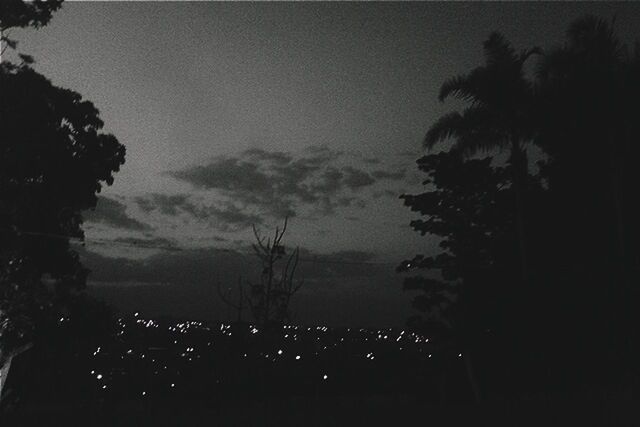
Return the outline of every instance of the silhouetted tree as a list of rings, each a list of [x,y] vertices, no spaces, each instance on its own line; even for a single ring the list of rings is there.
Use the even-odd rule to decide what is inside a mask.
[[[30,26],[38,28],[47,24],[50,20],[53,13],[61,7],[63,0],[35,0],[31,1],[15,0],[3,0],[0,4],[0,64],[2,61],[2,54],[4,54],[7,48],[16,48],[18,42],[8,37],[8,32],[13,28],[22,28]]]
[[[290,321],[289,305],[291,297],[298,291],[303,284],[303,280],[295,281],[294,277],[299,259],[299,251],[297,247],[288,257],[282,240],[287,228],[287,221],[286,217],[281,231],[277,226],[273,239],[261,236],[254,225],[253,230],[256,241],[252,246],[257,256],[262,262],[262,270],[259,283],[249,283],[249,291],[247,297],[253,316],[259,325],[266,327],[283,324]]]
[[[499,314],[498,299],[513,276],[508,266],[515,261],[510,255],[515,247],[513,213],[515,209],[510,182],[511,173],[508,168],[491,166],[492,158],[464,160],[460,152],[454,151],[424,156],[417,161],[419,167],[429,178],[423,182],[430,190],[417,195],[402,195],[405,205],[427,218],[411,221],[411,226],[423,235],[437,236],[441,239],[439,245],[443,252],[433,256],[418,255],[411,260],[403,261],[397,271],[404,272],[419,269],[431,270],[431,277],[411,276],[404,278],[404,290],[421,291],[413,300],[413,306],[424,315],[410,320],[413,326],[422,325],[449,341],[454,341],[464,348],[465,362],[476,399],[480,399],[480,388],[472,367],[472,354],[484,331],[494,327]]]
[[[637,335],[634,325],[638,320],[636,316],[638,261],[640,257],[638,217],[640,212],[636,187],[640,177],[636,163],[640,150],[634,139],[639,135],[637,102],[640,96],[640,50],[628,48],[615,34],[613,24],[591,15],[571,23],[565,44],[550,51],[539,64],[541,118],[539,135],[535,142],[550,156],[543,166],[543,172],[548,180],[555,220],[547,225],[557,244],[549,248],[548,267],[551,280],[562,277],[564,282],[559,289],[573,289],[567,300],[580,296],[586,309],[576,316],[586,339],[597,330],[604,338],[618,336],[605,346],[618,353],[616,358],[632,356],[622,343]]]
[[[0,111],[2,139],[0,145],[0,368],[5,365],[22,345],[30,342],[39,322],[50,317],[45,313],[65,305],[74,293],[85,286],[88,272],[81,264],[77,253],[70,248],[68,237],[83,238],[81,211],[96,207],[98,193],[104,183],[111,185],[114,174],[124,162],[125,149],[114,136],[100,132],[104,125],[95,106],[75,92],[57,87],[26,64],[16,65],[6,62],[0,63]],[[34,25],[44,25],[59,6],[59,1],[26,3],[10,1],[0,5],[0,21],[3,27]],[[6,377],[6,366],[2,374]]]
[[[441,102],[451,95],[471,104],[462,113],[454,112],[447,114],[434,123],[425,135],[424,146],[430,149],[439,142],[451,138],[455,139],[453,147],[468,156],[496,149],[506,149],[510,151],[516,200],[517,204],[516,219],[523,281],[528,279],[527,237],[525,219],[524,187],[528,176],[527,159],[525,144],[530,142],[535,129],[533,121],[535,107],[533,85],[525,78],[523,68],[525,61],[532,55],[540,51],[536,48],[517,53],[506,39],[500,33],[492,33],[484,43],[484,52],[486,64],[473,70],[467,75],[451,78],[442,85],[439,96]]]

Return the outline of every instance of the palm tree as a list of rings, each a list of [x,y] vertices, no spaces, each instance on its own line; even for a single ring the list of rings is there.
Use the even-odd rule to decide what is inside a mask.
[[[575,149],[589,150],[584,141],[590,141],[598,151],[605,149],[601,154],[609,159],[608,172],[612,205],[616,226],[617,255],[620,260],[626,259],[626,231],[624,209],[624,190],[625,164],[630,157],[629,144],[637,118],[637,100],[640,93],[640,52],[637,46],[634,54],[630,55],[625,45],[617,38],[612,24],[593,16],[587,16],[574,22],[567,32],[567,43],[562,47],[551,51],[539,65],[538,75],[549,112],[545,118],[549,130],[541,140],[541,145],[551,156],[564,156],[566,160]],[[553,120],[561,116],[560,122]]]
[[[541,52],[536,48],[517,53],[503,35],[493,32],[484,43],[485,65],[476,68],[466,75],[457,76],[445,81],[440,90],[439,98],[441,102],[451,96],[471,104],[461,112],[452,112],[441,117],[428,131],[424,140],[424,146],[430,150],[439,142],[452,138],[455,140],[452,149],[459,150],[466,156],[472,156],[479,152],[497,149],[509,149],[513,176],[513,183],[516,200],[516,225],[518,235],[522,278],[525,283],[528,275],[527,251],[524,214],[524,189],[528,173],[527,158],[525,144],[531,140],[534,127],[534,86],[525,78],[524,63],[532,55]]]
[[[639,345],[636,313],[638,273],[632,264],[638,260],[638,229],[636,219],[640,213],[637,198],[638,169],[635,165],[640,150],[634,140],[640,132],[637,102],[640,97],[640,50],[638,45],[632,50],[616,36],[613,20],[609,22],[593,16],[587,16],[576,21],[568,29],[566,43],[545,56],[538,70],[542,98],[548,110],[543,122],[547,128],[542,130],[539,144],[556,163],[553,177],[564,187],[559,193],[564,198],[567,193],[573,193],[566,205],[585,207],[585,200],[591,208],[599,202],[604,216],[590,216],[589,219],[605,218],[610,220],[597,223],[595,229],[601,229],[601,245],[593,244],[601,258],[605,259],[615,278],[608,291],[613,295],[609,310],[620,354],[631,355]],[[584,186],[596,173],[601,179]],[[584,221],[577,226],[594,227]]]

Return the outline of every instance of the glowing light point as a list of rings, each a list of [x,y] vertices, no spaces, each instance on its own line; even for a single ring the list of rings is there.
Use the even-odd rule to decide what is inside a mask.
[[[296,355],[295,359],[298,360],[300,360],[301,356],[300,355]]]
[[[98,374],[96,378],[99,380],[101,380],[103,378],[102,374]]]
[[[324,381],[325,380],[329,379],[328,378],[328,377],[325,373],[323,376]]]

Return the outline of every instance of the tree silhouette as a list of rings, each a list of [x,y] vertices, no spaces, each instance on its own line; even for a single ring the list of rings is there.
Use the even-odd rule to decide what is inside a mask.
[[[555,221],[547,224],[558,245],[549,248],[547,268],[553,267],[548,276],[568,277],[560,272],[570,269],[571,274],[560,289],[571,287],[590,306],[591,313],[578,315],[585,336],[602,327],[617,360],[610,365],[620,365],[619,358],[632,359],[637,350],[630,351],[629,345],[637,347],[635,304],[638,300],[637,287],[640,233],[636,218],[640,215],[636,184],[640,178],[636,163],[640,150],[634,139],[639,135],[637,101],[640,96],[640,50],[628,48],[616,35],[613,24],[593,16],[585,16],[570,25],[564,45],[551,50],[543,58],[538,67],[541,111],[540,131],[536,141],[549,157],[542,170],[548,180]],[[589,230],[589,244],[585,244],[585,230]],[[561,260],[566,266],[559,266],[557,260]],[[596,307],[600,315],[594,317]],[[593,319],[588,325],[586,319]]]
[[[262,264],[262,270],[259,283],[249,283],[249,291],[247,297],[248,302],[254,318],[259,325],[268,328],[281,325],[290,321],[289,305],[291,298],[303,285],[303,280],[295,281],[294,277],[299,259],[299,249],[297,248],[287,257],[286,250],[282,240],[287,228],[288,219],[286,217],[282,229],[276,228],[273,240],[260,235],[254,225],[253,230],[257,243],[252,245],[255,252]]]
[[[38,28],[47,24],[50,20],[53,13],[61,7],[63,0],[36,0],[27,2],[22,0],[3,0],[0,4],[0,64],[2,61],[2,56],[7,48],[11,48],[15,49],[17,45],[16,41],[8,37],[8,33],[11,28],[22,28],[30,26]]]
[[[462,113],[454,112],[447,114],[434,123],[428,131],[424,140],[425,147],[430,149],[439,142],[453,137],[455,141],[453,147],[468,156],[496,149],[508,149],[513,163],[513,181],[517,206],[516,219],[523,281],[527,281],[528,273],[527,240],[525,225],[525,215],[524,188],[527,178],[527,158],[525,144],[530,141],[534,131],[533,120],[535,107],[533,85],[525,78],[523,67],[526,60],[532,55],[541,52],[536,48],[524,51],[518,54],[501,34],[493,32],[484,43],[484,52],[486,64],[473,70],[467,75],[451,78],[442,85],[439,96],[441,102],[451,95],[471,104]]]
[[[81,211],[95,207],[102,184],[112,185],[113,175],[124,162],[125,149],[113,135],[102,133],[103,123],[95,106],[73,91],[57,87],[26,64],[16,65],[5,62],[0,64],[0,109],[2,139],[0,153],[0,367],[5,365],[22,345],[30,342],[39,323],[51,317],[47,314],[66,304],[75,292],[85,287],[88,271],[81,264],[77,253],[70,248],[68,237],[83,238]],[[42,2],[26,3],[9,1],[0,6],[0,18],[3,28],[10,26],[45,25],[60,2]]]
[[[499,314],[497,303],[515,272],[508,270],[515,260],[507,255],[515,249],[512,192],[510,181],[511,173],[506,167],[492,167],[492,158],[464,160],[460,152],[454,151],[424,156],[417,161],[419,168],[429,176],[424,183],[430,190],[417,195],[402,195],[405,205],[427,218],[411,221],[411,226],[420,233],[439,237],[442,253],[432,256],[417,255],[413,259],[403,261],[398,268],[399,273],[421,269],[429,270],[431,277],[411,276],[404,278],[404,290],[419,291],[412,305],[424,315],[410,319],[410,326],[423,328],[421,332],[435,333],[447,342],[454,342],[464,348],[465,362],[476,399],[480,400],[480,387],[473,371],[472,356],[486,329],[495,329]]]

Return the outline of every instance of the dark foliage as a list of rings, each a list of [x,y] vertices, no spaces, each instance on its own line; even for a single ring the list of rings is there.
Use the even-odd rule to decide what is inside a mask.
[[[399,271],[421,268],[433,271],[429,277],[407,277],[404,289],[420,291],[413,304],[429,318],[441,316],[443,306],[447,306],[449,332],[471,346],[483,346],[486,357],[477,364],[492,376],[484,379],[485,387],[497,389],[503,394],[540,388],[574,387],[583,384],[632,384],[638,379],[634,359],[638,352],[637,317],[639,248],[637,183],[640,177],[636,163],[639,147],[633,141],[638,135],[638,110],[636,105],[640,87],[639,50],[632,52],[617,39],[612,25],[591,16],[574,22],[567,33],[568,43],[539,57],[536,85],[514,86],[522,77],[521,64],[533,50],[519,56],[495,33],[485,43],[486,65],[443,84],[440,99],[452,94],[472,104],[463,114],[453,113],[436,122],[427,134],[426,147],[448,138],[454,138],[453,152],[427,155],[418,161],[420,169],[428,174],[426,193],[403,197],[407,206],[426,217],[410,223],[416,231],[441,238],[442,253],[431,257],[418,256],[401,264]],[[502,135],[538,145],[545,153],[536,176],[530,174],[513,152],[507,167],[492,165],[490,159],[463,160],[458,151],[475,153],[479,149],[500,148],[507,145],[487,136],[502,128]],[[516,253],[526,254],[527,274],[518,278]],[[442,298],[450,289],[459,297],[453,302]],[[483,331],[491,331],[491,337],[476,341]],[[514,65],[502,69],[498,63]],[[515,166],[515,173],[506,172]]]
[[[2,315],[1,337],[4,343],[26,340],[42,312],[65,301],[72,291],[82,289],[85,285],[87,271],[80,263],[77,253],[70,249],[68,239],[58,236],[83,237],[81,211],[95,207],[98,193],[105,182],[109,186],[113,181],[113,175],[124,162],[125,149],[114,136],[100,132],[103,124],[94,105],[73,91],[56,87],[49,80],[26,65],[18,66],[4,62],[0,67],[0,116],[2,120],[2,137],[0,147],[0,231],[1,235],[0,258],[0,311]]]

